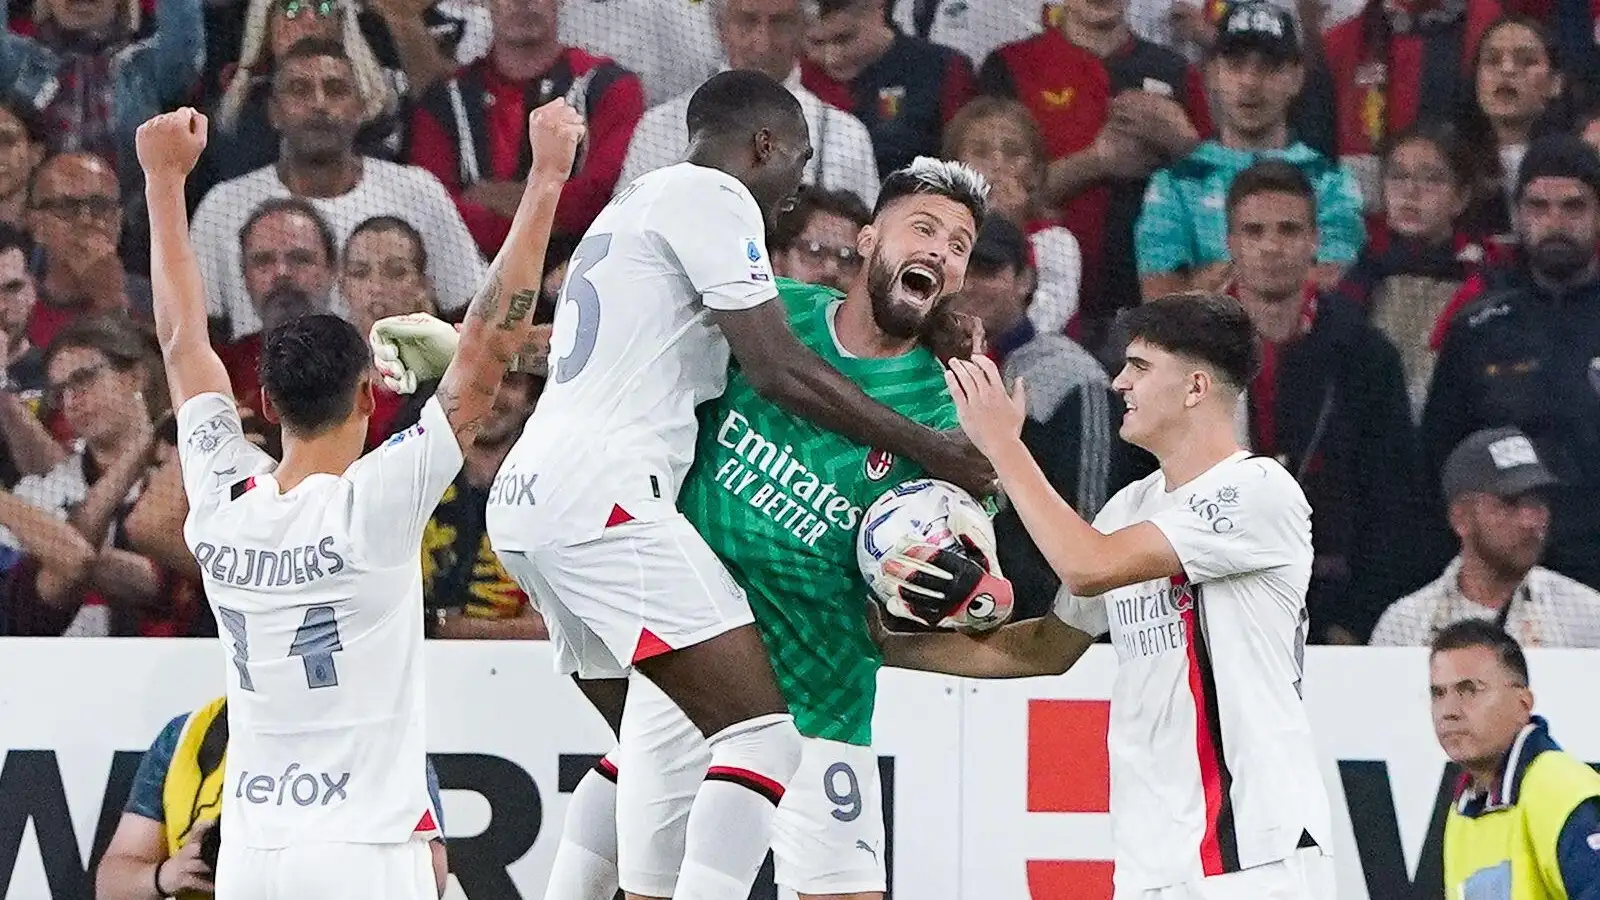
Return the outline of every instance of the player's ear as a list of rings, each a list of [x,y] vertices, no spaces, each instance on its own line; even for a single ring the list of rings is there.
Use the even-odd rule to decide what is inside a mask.
[[[771,128],[763,127],[756,130],[752,137],[752,150],[755,163],[759,165],[763,163],[773,154],[775,147],[775,141]]]
[[[261,411],[263,419],[270,424],[279,426],[280,422],[279,416],[268,396],[264,388],[260,392]]]
[[[877,243],[878,234],[875,226],[870,224],[862,227],[858,233],[856,249],[859,255],[863,258],[870,257]]]
[[[1211,375],[1203,369],[1196,369],[1191,371],[1184,401],[1185,408],[1192,408],[1200,403],[1213,387]]]
[[[365,373],[358,382],[355,406],[356,413],[361,416],[370,418],[375,411],[376,406],[371,376]]]

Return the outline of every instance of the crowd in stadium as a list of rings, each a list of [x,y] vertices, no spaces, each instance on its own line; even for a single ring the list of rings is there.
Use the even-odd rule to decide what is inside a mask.
[[[1312,502],[1316,559],[1309,599],[1314,642],[1426,644],[1435,628],[1466,615],[1500,619],[1527,646],[1600,646],[1600,90],[1600,4],[1585,0],[1215,0],[364,0],[12,0],[0,49],[0,447],[0,635],[215,635],[183,526],[187,509],[150,321],[149,253],[133,130],[152,114],[190,103],[210,115],[210,145],[191,184],[192,233],[208,290],[214,337],[257,438],[276,453],[276,428],[261,412],[255,368],[263,330],[307,311],[336,311],[365,331],[380,317],[418,311],[460,315],[505,236],[528,170],[527,111],[563,96],[589,121],[584,160],[561,196],[540,313],[549,322],[573,246],[617,188],[685,154],[688,93],[720,67],[757,69],[783,81],[802,103],[816,149],[799,202],[768,238],[778,274],[843,288],[863,264],[855,232],[868,221],[881,176],[923,154],[965,161],[989,177],[991,214],[975,246],[959,309],[982,319],[994,359],[1029,385],[1025,440],[1057,488],[1086,517],[1154,463],[1117,437],[1118,311],[1173,290],[1227,291],[1243,303],[1266,352],[1238,421],[1252,451],[1280,460]],[[429,631],[436,638],[543,638],[543,621],[489,549],[483,513],[494,475],[538,399],[542,379],[515,373],[422,539]],[[998,517],[1002,566],[1016,584],[1020,615],[1042,615],[1059,584],[1012,512]],[[371,446],[415,421],[425,393],[380,395]],[[1551,477],[1509,485],[1495,471],[1532,458]]]

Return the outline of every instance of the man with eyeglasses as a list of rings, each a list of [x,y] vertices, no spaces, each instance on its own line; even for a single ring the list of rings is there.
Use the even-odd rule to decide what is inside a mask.
[[[871,213],[860,197],[850,192],[804,186],[798,195],[794,208],[781,216],[775,225],[769,241],[775,274],[805,283],[825,285],[846,292],[865,258],[857,248],[859,233],[871,220]]]
[[[47,346],[59,330],[79,315],[131,311],[138,319],[149,320],[152,307],[149,281],[126,271],[118,252],[123,213],[116,174],[107,162],[92,153],[60,153],[43,162],[34,177],[28,197],[27,225],[42,250],[42,264],[35,270],[42,296],[29,324],[28,337],[36,346]]]
[[[1593,900],[1600,895],[1600,772],[1559,748],[1544,718],[1531,714],[1535,702],[1523,649],[1496,623],[1468,618],[1444,628],[1433,640],[1430,657],[1430,690],[1434,731],[1444,752],[1465,771],[1460,790],[1446,821],[1443,852],[1445,896],[1452,898],[1496,898]]]

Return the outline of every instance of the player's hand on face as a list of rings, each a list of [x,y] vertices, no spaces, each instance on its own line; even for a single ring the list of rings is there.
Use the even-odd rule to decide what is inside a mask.
[[[196,891],[214,894],[213,873],[200,856],[203,836],[217,825],[217,820],[213,819],[196,823],[192,828],[185,842],[176,854],[161,864],[157,879],[164,896],[173,896],[182,891]]]
[[[971,360],[952,359],[946,369],[945,376],[963,430],[986,456],[992,456],[996,449],[1005,443],[1019,438],[1026,413],[1025,385],[1018,378],[1013,392],[1008,392],[997,366],[987,356],[978,356]]]
[[[139,126],[136,132],[136,154],[142,168],[150,176],[186,177],[192,170],[207,143],[208,136],[207,117],[190,107],[185,107],[175,111],[157,115]]]
[[[580,145],[587,132],[584,116],[559,98],[534,110],[529,116],[529,131],[534,171],[547,178],[567,179],[573,172]]]

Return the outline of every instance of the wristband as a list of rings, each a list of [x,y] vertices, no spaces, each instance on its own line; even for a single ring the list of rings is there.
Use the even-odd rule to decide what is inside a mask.
[[[157,863],[153,871],[153,880],[155,893],[158,898],[168,898],[170,895],[161,888],[160,881],[160,872],[165,863],[170,860],[164,859]]]

